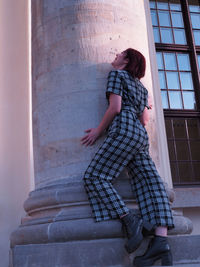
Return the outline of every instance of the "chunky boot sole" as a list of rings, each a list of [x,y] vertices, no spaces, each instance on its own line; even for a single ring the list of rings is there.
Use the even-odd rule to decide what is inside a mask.
[[[137,257],[135,258],[133,263],[135,267],[140,267],[151,266],[155,263],[154,262],[161,259],[161,266],[173,266],[173,262],[172,255],[170,251],[165,252],[158,254],[160,255],[155,255],[155,256],[148,259],[145,259],[141,257]]]
[[[129,254],[133,252],[138,248],[141,243],[143,239],[143,235],[141,230],[141,232],[139,234],[135,235],[130,238],[125,246],[126,249]],[[147,231],[152,231],[153,227],[153,225],[148,222],[147,223],[146,221],[142,223],[142,231],[144,228]]]

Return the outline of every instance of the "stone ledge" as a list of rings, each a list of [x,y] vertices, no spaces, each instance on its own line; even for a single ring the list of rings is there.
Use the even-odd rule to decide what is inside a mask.
[[[174,201],[172,205],[172,208],[181,208],[196,207],[200,207],[200,187],[188,187],[186,188],[174,188],[175,196],[175,197]]]
[[[58,204],[63,205],[70,205],[76,202],[82,203],[87,202],[88,204],[88,197],[84,189],[84,185],[82,180],[72,183],[67,181],[67,179],[63,179],[61,183],[57,184],[52,184],[35,190],[29,193],[29,198],[25,201],[24,206],[25,211],[29,214],[39,211],[42,207],[43,210],[46,207],[58,205]],[[116,180],[113,185],[120,195],[125,201],[129,201],[136,202],[135,197],[135,192],[131,187],[130,183],[130,179],[127,179],[124,172],[124,176]],[[166,188],[170,201],[173,202],[174,196],[174,191],[168,188]]]
[[[62,242],[78,241],[83,240],[89,240],[117,238],[123,237],[121,222],[118,220],[114,220],[104,221],[97,223],[91,218],[83,219],[79,219],[63,220],[59,220],[59,215],[47,223],[41,223],[41,219],[39,219],[38,224],[34,219],[34,224],[32,224],[30,219],[30,224],[21,225],[18,229],[11,234],[11,248],[17,245],[40,244]],[[191,223],[186,217],[180,216],[174,216],[175,228],[169,231],[169,235],[182,234],[180,235],[191,233],[192,227]]]

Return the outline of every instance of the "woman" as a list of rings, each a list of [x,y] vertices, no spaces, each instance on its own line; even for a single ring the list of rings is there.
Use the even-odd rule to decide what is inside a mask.
[[[145,57],[138,51],[130,48],[116,55],[116,59],[111,63],[115,70],[109,73],[107,87],[106,95],[109,102],[109,106],[98,127],[89,129],[84,132],[88,133],[80,140],[84,146],[93,145],[103,132],[108,128],[108,135],[92,160],[85,173],[84,178],[85,187],[93,212],[96,222],[104,220],[119,218],[123,224],[128,240],[126,247],[128,253],[135,251],[142,242],[144,230],[151,231],[155,231],[155,236],[152,240],[145,254],[135,258],[134,263],[137,266],[148,266],[153,264],[156,260],[161,259],[163,265],[172,265],[172,258],[169,246],[167,240],[167,230],[174,227],[171,211],[167,195],[162,181],[149,154],[149,146],[147,133],[144,127],[148,121],[149,117],[148,109],[153,107],[148,101],[148,92],[140,81],[145,74],[146,64]],[[112,181],[120,174],[124,167],[127,167],[133,188],[136,192],[136,196],[141,215],[137,215],[130,211],[112,185]]]

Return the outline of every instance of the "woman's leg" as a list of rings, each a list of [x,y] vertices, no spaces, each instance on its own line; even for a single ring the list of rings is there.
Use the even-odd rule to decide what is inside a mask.
[[[134,159],[129,162],[128,166],[132,181],[133,190],[136,192],[137,200],[142,217],[145,220],[147,220],[152,223],[155,227],[155,237],[151,240],[148,248],[144,255],[135,257],[134,261],[134,265],[137,267],[151,266],[155,261],[160,259],[162,265],[171,266],[172,264],[172,257],[170,247],[167,240],[167,229],[174,227],[172,215],[167,194],[163,183],[150,156],[149,155],[147,149],[146,151],[142,151],[136,155]]]
[[[140,152],[130,161],[128,165],[129,173],[131,177],[132,188],[136,193],[137,201],[143,220],[146,220],[150,222],[154,225],[158,227],[160,226],[166,228],[166,227],[170,229],[174,227],[172,214],[170,206],[168,197],[163,183],[157,171],[154,163],[149,155],[148,151],[146,150]],[[163,234],[166,232],[162,228],[157,228],[159,233]]]
[[[167,235],[167,231],[168,231],[167,227],[158,226],[155,230],[155,235],[160,236],[166,237]]]
[[[115,218],[119,218],[125,214],[127,214],[129,211],[124,202],[118,194],[114,188],[112,184],[113,179],[117,177],[130,160],[132,156],[132,149],[131,147],[132,143],[131,138],[124,136],[119,135],[114,137],[108,136],[95,155],[87,169],[85,173],[84,178],[85,188],[88,195],[88,198],[94,214],[96,221],[100,221]]]

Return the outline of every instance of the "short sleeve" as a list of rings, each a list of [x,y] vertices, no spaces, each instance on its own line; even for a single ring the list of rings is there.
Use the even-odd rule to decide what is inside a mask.
[[[146,106],[149,110],[148,101],[148,92],[146,88],[144,88],[144,90],[142,94],[140,106],[139,110],[139,114],[140,116],[143,112]]]
[[[118,71],[111,71],[108,76],[107,87],[106,93],[106,97],[108,98],[110,93],[113,93],[121,96],[122,98],[123,92],[123,86],[122,81],[119,75]]]

